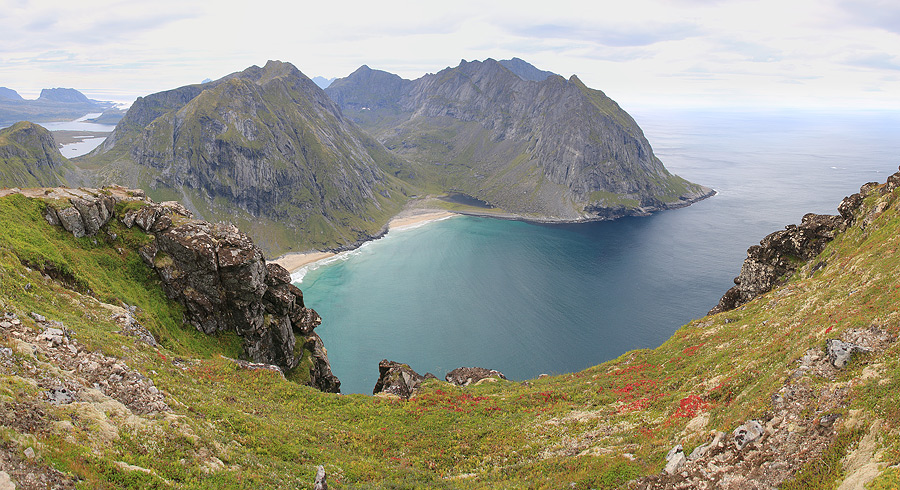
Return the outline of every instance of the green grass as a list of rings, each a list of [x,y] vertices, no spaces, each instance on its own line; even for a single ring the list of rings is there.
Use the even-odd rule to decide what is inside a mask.
[[[678,442],[689,449],[707,440],[709,430],[731,431],[749,418],[760,418],[772,409],[771,395],[781,387],[804,352],[849,329],[877,326],[896,335],[900,330],[900,288],[895,277],[900,276],[900,218],[894,205],[863,229],[856,225],[836,238],[811,264],[824,260],[829,264],[811,276],[805,265],[781,287],[733,311],[689,322],[660,347],[629,352],[617,359],[579,372],[521,382],[503,381],[459,388],[434,380],[425,383],[420,394],[408,401],[366,396],[324,394],[269,371],[244,371],[218,355],[235,356],[240,344],[232,337],[207,337],[181,325],[181,308],[167,301],[156,280],[135,254],[143,233],[112,224],[115,240],[107,235],[77,239],[43,221],[41,202],[13,196],[0,200],[0,307],[24,317],[32,310],[65,323],[84,346],[127,358],[128,365],[151,377],[174,409],[174,417],[143,417],[144,423],[130,425],[117,418],[119,437],[107,445],[95,444],[90,426],[63,407],[46,406],[49,414],[75,423],[74,444],[52,430],[33,433],[54,466],[82,478],[82,488],[143,488],[172,485],[179,488],[308,488],[319,464],[325,465],[332,488],[560,488],[617,488],[633,478],[661,471],[666,451]],[[893,343],[886,351],[854,360],[835,380],[806,378],[815,391],[836,383],[851,388],[850,403],[841,410],[860,410],[866,418],[883,420],[883,459],[890,464],[900,463],[900,445],[895,434],[900,426],[900,353]],[[104,302],[138,304],[140,319],[163,344],[158,350],[113,333],[117,327],[87,298],[24,268],[22,260],[64,269]],[[841,461],[860,435],[844,429],[825,452],[798,472],[785,488],[823,488],[844,474]],[[0,377],[0,398],[20,403],[41,398],[40,391],[11,376]],[[892,469],[874,481],[873,488],[888,488],[898,480]],[[863,368],[877,366],[882,377],[859,382]],[[708,417],[706,426],[688,431],[688,422],[701,415]],[[123,470],[118,461],[149,469],[151,474]],[[0,438],[11,442],[21,436],[7,429]],[[802,412],[815,417],[817,399]],[[208,471],[212,456],[223,463]],[[17,355],[17,366],[28,361]]]

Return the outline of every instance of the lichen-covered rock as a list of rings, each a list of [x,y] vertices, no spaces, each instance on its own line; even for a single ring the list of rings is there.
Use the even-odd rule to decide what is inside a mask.
[[[502,373],[496,370],[492,370],[478,367],[460,367],[446,374],[445,380],[458,386],[466,386],[477,383],[484,379],[490,378],[507,380],[506,376]]]
[[[379,378],[373,390],[373,394],[384,393],[394,395],[407,399],[411,397],[418,389],[420,385],[426,378],[416,372],[408,365],[384,359],[379,364]]]

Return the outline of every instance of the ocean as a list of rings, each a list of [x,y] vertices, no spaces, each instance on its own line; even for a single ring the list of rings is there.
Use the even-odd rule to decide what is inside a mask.
[[[320,312],[324,322],[317,330],[326,346],[334,373],[342,380],[343,393],[371,393],[378,376],[378,362],[384,358],[406,363],[422,374],[429,372],[441,377],[458,366],[476,366],[497,369],[513,380],[577,371],[617,357],[630,350],[657,347],[684,323],[705,315],[732,284],[749,247],[770,233],[798,221],[808,212],[835,214],[839,201],[869,181],[883,182],[900,165],[900,112],[834,112],[793,111],[773,112],[684,111],[640,109],[631,112],[668,170],[719,191],[717,195],[686,208],[608,222],[561,225],[547,225],[474,217],[457,217],[395,232],[305,273],[299,283],[308,306]]]

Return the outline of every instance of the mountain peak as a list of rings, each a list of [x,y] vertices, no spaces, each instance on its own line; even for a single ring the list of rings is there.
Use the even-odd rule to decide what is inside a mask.
[[[5,87],[0,87],[0,99],[13,100],[24,100],[15,90]]]
[[[542,81],[556,74],[555,73],[539,69],[533,65],[519,58],[515,57],[511,59],[498,61],[500,64],[511,71],[524,80],[535,81]]]

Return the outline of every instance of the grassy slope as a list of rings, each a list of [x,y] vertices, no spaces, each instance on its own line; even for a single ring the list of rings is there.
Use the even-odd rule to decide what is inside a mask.
[[[0,438],[22,451],[28,444],[40,446],[41,462],[82,478],[83,488],[291,488],[310,486],[317,464],[325,464],[331,488],[496,488],[539,487],[614,488],[635,477],[660,471],[668,448],[682,442],[687,450],[706,440],[709,429],[729,431],[749,418],[759,417],[771,408],[771,397],[805,351],[846,330],[874,325],[897,335],[900,262],[900,219],[896,202],[863,230],[857,225],[831,243],[821,256],[829,265],[811,275],[807,265],[784,286],[738,309],[692,322],[657,349],[632,351],[615,360],[577,373],[517,383],[499,382],[458,389],[436,381],[428,382],[419,396],[408,402],[357,395],[328,395],[285,381],[272,372],[239,370],[216,354],[234,355],[234,339],[205,337],[178,327],[179,309],[168,303],[132,248],[143,239],[138,231],[115,228],[117,238],[75,239],[42,221],[39,204],[16,196],[0,199],[0,306],[24,318],[31,310],[65,323],[86,347],[124,358],[130,366],[149,376],[164,393],[176,416],[145,416],[139,425],[109,414],[119,429],[119,437],[109,444],[97,444],[92,422],[74,417],[69,409],[40,402],[46,395],[5,370],[0,385],[3,406],[39,402],[49,417],[72,422],[71,439],[52,429],[23,434],[10,427],[0,428]],[[883,461],[900,462],[900,356],[896,342],[884,352],[854,360],[836,379],[851,386],[851,404],[843,410],[859,409],[864,416],[883,419]],[[21,258],[33,263],[53,262],[105,302],[137,304],[143,312],[138,317],[164,342],[156,350],[118,335],[91,300],[60,287],[21,265]],[[874,484],[889,489],[900,481],[895,470],[888,470]],[[213,455],[225,465],[209,472],[200,469]],[[153,474],[122,469],[116,461],[150,469]],[[848,446],[837,445],[829,459],[835,464]],[[709,420],[698,428],[685,429],[698,416]],[[12,362],[21,367],[28,357],[15,353]],[[865,367],[880,375],[862,380]],[[835,381],[810,379],[818,387]],[[6,335],[0,343],[12,346],[15,342]],[[818,489],[823,482],[799,484]]]
[[[7,187],[33,187],[62,185],[67,184],[65,174],[74,171],[74,166],[55,149],[55,144],[49,136],[49,131],[35,124],[25,121],[20,121],[10,127],[0,130],[0,185]],[[46,148],[42,144],[41,137],[47,137]],[[51,165],[45,160],[49,158],[55,158]],[[28,144],[19,143],[24,139]],[[56,155],[47,152],[57,152]]]

